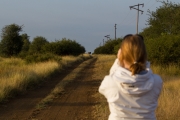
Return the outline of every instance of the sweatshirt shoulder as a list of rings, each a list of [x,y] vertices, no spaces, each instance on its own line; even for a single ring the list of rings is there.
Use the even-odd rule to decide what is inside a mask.
[[[102,82],[99,88],[99,92],[104,95],[107,99],[108,102],[112,102],[117,100],[119,97],[118,90],[117,86],[114,81],[110,75],[107,76],[106,75]]]
[[[155,74],[153,74],[153,76],[156,81],[163,82],[161,77],[159,75]]]
[[[158,75],[157,74],[153,74],[155,84],[158,85],[162,86],[163,82],[162,78]]]
[[[110,75],[114,73],[118,67],[119,65],[118,59],[115,59],[115,60],[111,68],[110,69],[109,73]]]
[[[106,85],[110,87],[114,86],[115,84],[115,83],[112,78],[111,75],[106,75],[108,76],[105,76],[102,82],[102,84]]]

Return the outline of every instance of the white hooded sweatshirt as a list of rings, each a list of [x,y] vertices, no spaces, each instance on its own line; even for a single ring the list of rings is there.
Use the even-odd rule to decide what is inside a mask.
[[[118,64],[118,59],[116,59],[112,67],[111,66],[110,74],[106,76],[105,77],[102,82],[99,88],[99,92],[105,96],[109,104],[110,114],[109,116],[109,120],[156,120],[155,111],[162,86],[162,81],[161,77],[155,74],[153,74],[149,67],[150,67],[150,63],[148,61],[146,67],[147,65],[146,71],[144,71],[139,74],[134,75],[132,76],[130,71],[122,67]]]

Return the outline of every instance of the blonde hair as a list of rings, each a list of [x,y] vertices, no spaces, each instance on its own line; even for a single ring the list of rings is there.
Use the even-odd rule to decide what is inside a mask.
[[[144,42],[143,37],[139,35],[126,35],[123,40],[121,44],[121,53],[119,57],[120,64],[122,65],[124,62],[124,61],[130,66],[129,69],[132,73],[132,75],[138,74],[139,73],[144,70],[145,70],[146,66],[147,56],[146,50]]]

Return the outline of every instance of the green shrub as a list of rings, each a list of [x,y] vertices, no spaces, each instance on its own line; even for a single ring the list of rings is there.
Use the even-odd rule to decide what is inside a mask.
[[[64,38],[61,40],[57,40],[54,42],[50,42],[52,43],[46,44],[47,45],[43,46],[43,50],[47,52],[50,52],[57,55],[72,55],[77,56],[85,52],[85,48],[78,43],[76,41]]]
[[[179,64],[180,58],[180,36],[170,35],[164,35],[159,37],[158,38],[145,40],[146,47],[147,49],[148,57],[149,61],[153,62],[154,63],[161,64],[165,64],[163,65],[173,63]]]
[[[94,54],[117,54],[118,49],[120,48],[120,44],[122,40],[123,39],[119,38],[116,40],[110,40],[106,41],[106,43],[102,46],[97,47],[94,51]]]

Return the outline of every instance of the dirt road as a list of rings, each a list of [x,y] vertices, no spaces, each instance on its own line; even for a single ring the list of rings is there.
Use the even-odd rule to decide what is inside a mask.
[[[92,75],[97,74],[99,73],[93,73],[94,66],[96,62],[96,59],[93,59],[82,70],[76,78],[70,83],[65,87],[64,93],[60,95],[49,104],[45,109],[39,110],[35,108],[38,103],[51,92],[51,91],[55,86],[57,84],[64,79],[77,68],[81,67],[81,63],[80,65],[76,65],[70,68],[69,68],[61,74],[55,77],[50,80],[46,80],[40,87],[30,91],[25,95],[22,95],[12,100],[8,103],[0,106],[0,120],[91,120],[95,119],[92,113],[94,105],[98,104],[98,100],[92,96],[99,91],[97,91],[100,83],[100,80],[94,80],[92,76]]]

